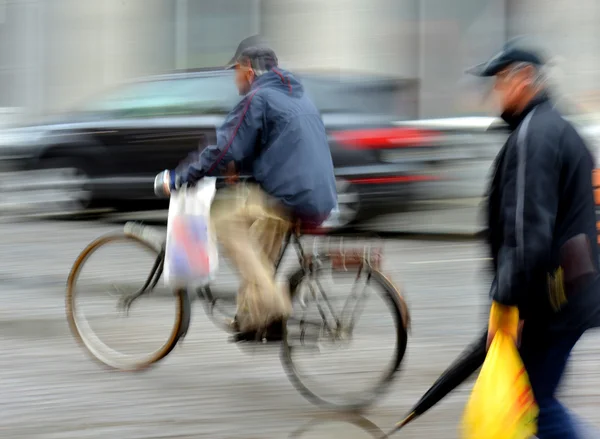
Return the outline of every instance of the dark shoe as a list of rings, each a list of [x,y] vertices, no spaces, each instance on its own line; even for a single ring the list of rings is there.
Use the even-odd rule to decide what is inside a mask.
[[[249,331],[247,332],[238,332],[232,335],[229,341],[234,343],[249,342],[256,342],[260,341],[259,338],[258,332],[254,331]]]
[[[266,341],[271,342],[278,342],[283,340],[284,332],[284,320],[280,319],[272,322],[265,331],[265,337]]]
[[[238,325],[238,331],[231,337],[231,341],[235,343],[242,342],[279,342],[283,340],[284,326],[283,320],[276,320],[268,325],[266,329],[249,331],[240,333]],[[234,324],[238,322],[235,319]]]

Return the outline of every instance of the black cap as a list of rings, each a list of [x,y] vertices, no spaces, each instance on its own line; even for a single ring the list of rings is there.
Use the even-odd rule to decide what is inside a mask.
[[[544,58],[540,52],[525,46],[520,40],[513,41],[507,43],[501,51],[486,62],[479,64],[469,69],[465,73],[481,77],[487,77],[494,76],[511,64],[523,62],[532,64],[537,66],[541,66],[545,64]]]
[[[225,67],[225,69],[233,69],[240,59],[247,58],[253,69],[261,71],[267,71],[277,66],[278,62],[276,54],[268,45],[262,37],[258,35],[254,35],[245,39],[239,44],[234,56]]]

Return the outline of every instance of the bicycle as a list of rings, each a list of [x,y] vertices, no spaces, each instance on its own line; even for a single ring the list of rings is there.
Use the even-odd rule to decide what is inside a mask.
[[[290,381],[303,396],[313,403],[336,409],[360,409],[369,405],[386,390],[399,368],[406,350],[408,329],[410,320],[406,304],[400,292],[381,271],[381,250],[364,247],[360,250],[350,250],[341,245],[337,249],[328,248],[307,254],[301,242],[301,237],[321,231],[308,231],[295,226],[286,236],[275,267],[278,271],[289,247],[295,247],[300,267],[287,279],[295,310],[284,326],[284,336],[281,345],[281,361]],[[165,358],[186,335],[190,324],[192,295],[185,288],[172,291],[175,301],[175,321],[165,342],[154,351],[138,360],[114,350],[100,340],[79,308],[77,301],[80,294],[78,280],[86,263],[97,251],[115,243],[133,244],[149,252],[154,258],[154,263],[142,286],[127,292],[113,284],[111,298],[117,296],[117,309],[121,315],[128,315],[133,303],[150,294],[158,285],[164,266],[166,234],[155,228],[129,221],[121,233],[106,235],[91,242],[76,259],[68,278],[66,296],[66,308],[69,325],[75,337],[94,358],[110,368],[128,371],[145,369]],[[321,396],[309,386],[295,355],[301,355],[303,350],[320,352],[331,346],[337,349],[351,344],[358,319],[363,311],[367,286],[373,286],[388,308],[395,326],[392,360],[373,386],[356,394],[345,392],[341,399]],[[323,281],[327,275],[336,276],[349,272],[355,281],[340,310],[335,308],[323,286]],[[197,297],[202,300],[206,314],[219,327],[225,328],[225,322],[216,317],[215,311],[230,317],[222,303],[231,304],[235,302],[215,294],[209,285],[196,290]],[[358,292],[359,279],[364,276],[366,280],[362,293]],[[334,364],[334,369],[357,361],[344,361]],[[141,345],[142,341],[132,340],[135,345]],[[168,308],[160,305],[160,313]],[[317,384],[318,389],[323,389],[324,384]],[[99,277],[104,279],[104,270]],[[381,319],[377,313],[377,323]]]

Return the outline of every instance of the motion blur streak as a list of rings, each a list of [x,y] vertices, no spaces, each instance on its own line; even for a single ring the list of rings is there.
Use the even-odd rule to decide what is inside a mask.
[[[466,76],[464,70],[497,52],[508,38],[530,36],[552,59],[546,73],[557,105],[576,126],[598,160],[600,135],[600,0],[0,0],[0,334],[3,354],[0,358],[0,428],[2,438],[52,439],[81,438],[284,438],[301,428],[302,438],[367,437],[370,432],[339,422],[302,429],[316,413],[332,421],[338,418],[306,402],[290,385],[279,363],[279,346],[245,348],[225,343],[227,336],[205,319],[198,302],[193,303],[193,322],[185,341],[160,366],[140,375],[108,373],[83,356],[70,334],[65,316],[65,283],[72,265],[85,246],[99,236],[121,232],[126,221],[140,221],[164,231],[169,202],[153,195],[154,176],[214,142],[217,128],[239,99],[232,72],[224,69],[242,39],[261,33],[275,50],[281,67],[295,74],[322,114],[335,169],[339,208],[326,225],[346,241],[365,238],[384,246],[383,270],[400,287],[412,317],[406,357],[393,385],[367,417],[385,431],[405,413],[486,324],[489,254],[479,237],[484,229],[483,203],[491,165],[507,134],[488,81]],[[146,353],[151,343],[167,337],[175,315],[171,292],[158,280],[156,297],[133,304],[129,318],[115,313],[124,285],[141,288],[155,259],[153,254],[126,242],[93,256],[81,282],[89,324],[124,349]],[[600,424],[600,358],[598,333],[590,333],[576,349],[565,402],[592,423]],[[374,333],[361,356],[325,365],[318,378],[360,387],[369,381],[356,370],[385,359],[384,302],[376,311],[369,309],[360,322],[365,333]],[[399,437],[417,439],[453,438],[471,387],[465,385],[404,429]],[[215,290],[237,292],[240,278],[223,258]],[[596,203],[600,206],[600,170],[594,181]],[[333,240],[334,236],[319,236],[314,246]],[[284,262],[284,280],[291,262]]]

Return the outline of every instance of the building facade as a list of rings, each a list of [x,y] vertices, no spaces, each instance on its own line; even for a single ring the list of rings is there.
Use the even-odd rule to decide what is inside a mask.
[[[580,103],[584,110],[598,111],[600,83],[600,28],[597,24],[600,17],[600,2],[594,0],[227,0],[0,0],[0,107],[20,107],[33,114],[64,109],[91,94],[129,78],[184,68],[219,65],[227,61],[242,38],[260,32],[272,42],[283,64],[290,68],[362,71],[420,79],[420,112],[423,118],[486,112],[481,98],[484,85],[464,75],[464,69],[496,52],[506,39],[521,34],[533,34],[560,59],[557,78],[561,91]]]

